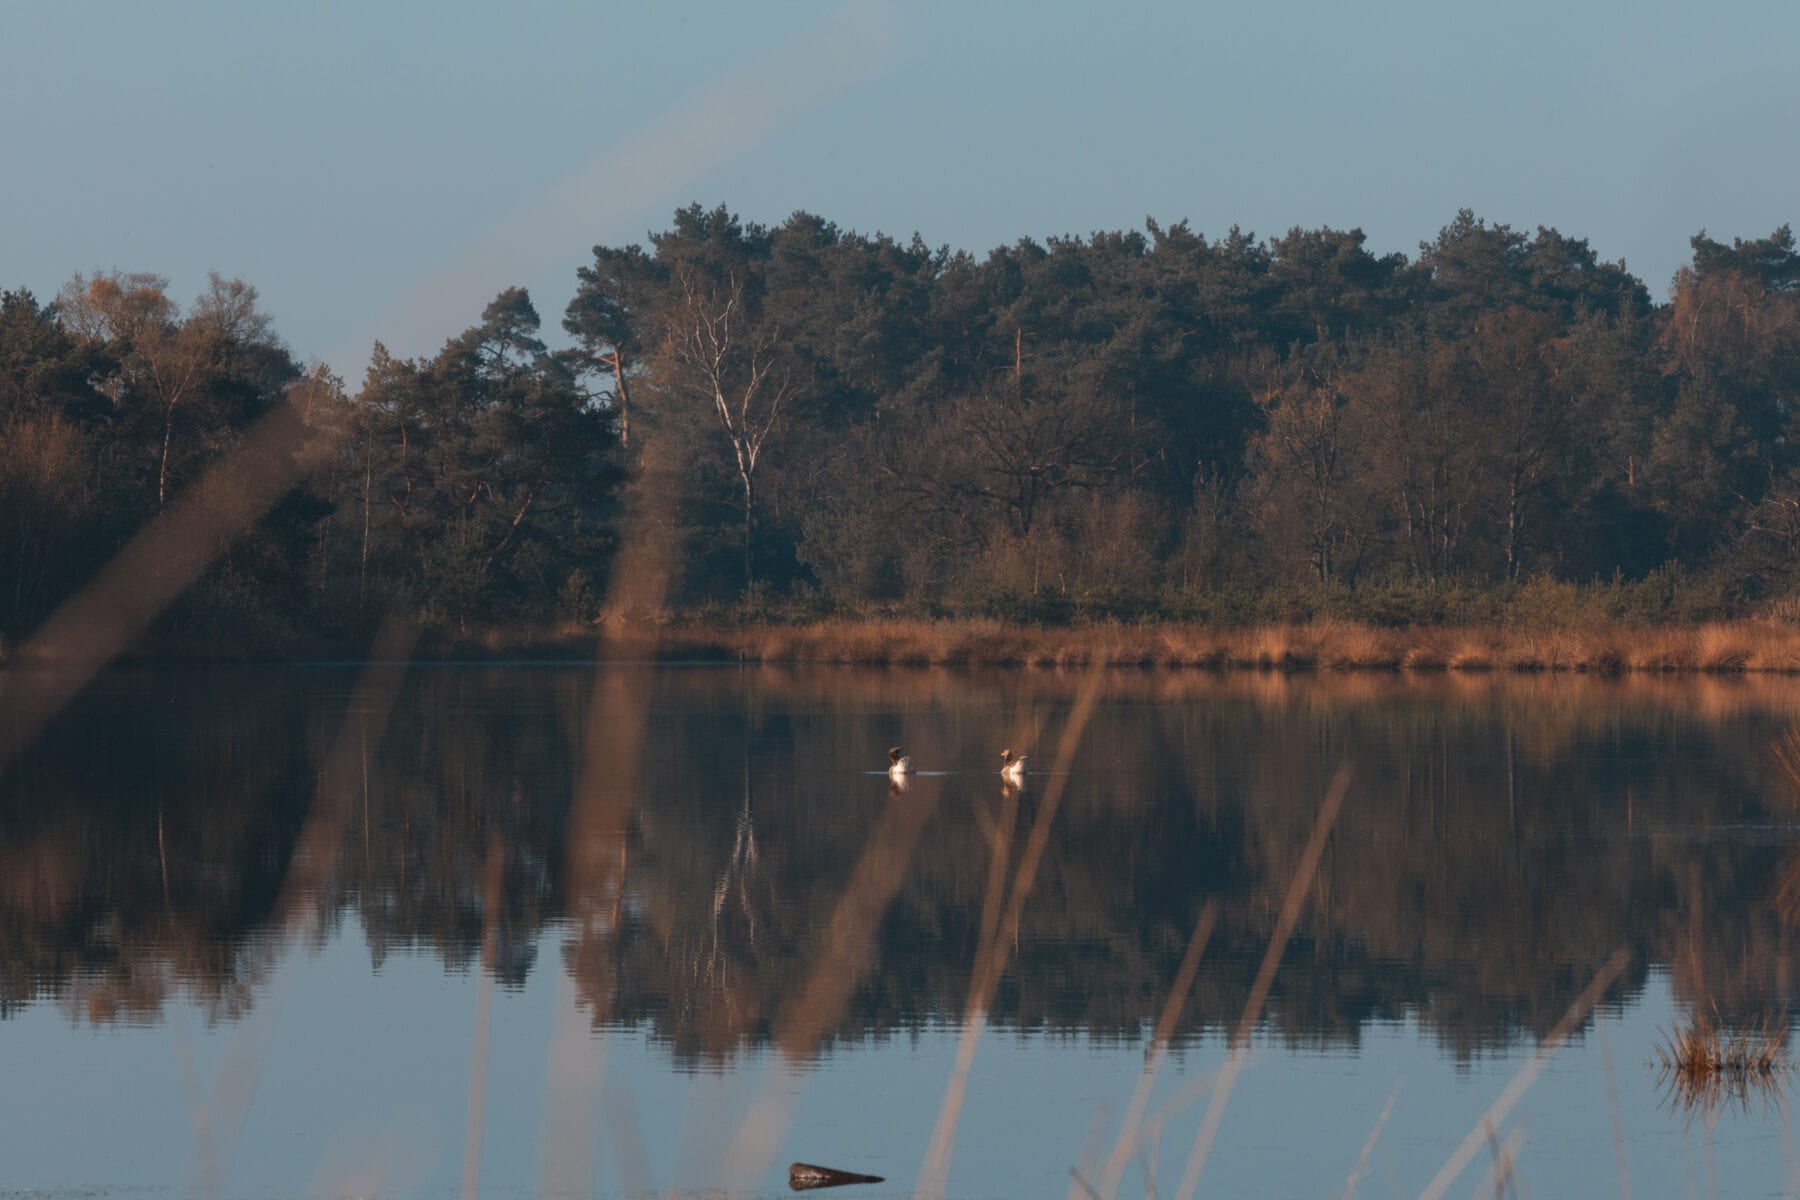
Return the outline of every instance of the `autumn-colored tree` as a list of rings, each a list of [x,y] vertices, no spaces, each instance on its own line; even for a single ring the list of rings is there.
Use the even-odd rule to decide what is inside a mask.
[[[1339,579],[1353,557],[1362,505],[1356,468],[1360,449],[1357,424],[1348,411],[1352,402],[1337,364],[1325,361],[1303,364],[1256,396],[1264,420],[1250,447],[1253,502],[1263,542],[1273,557],[1298,556],[1319,583]]]

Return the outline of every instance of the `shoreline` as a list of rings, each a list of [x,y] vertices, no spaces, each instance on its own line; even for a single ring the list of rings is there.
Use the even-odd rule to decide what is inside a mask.
[[[426,631],[412,657],[417,662],[511,662],[678,661],[885,667],[1098,668],[1232,671],[1589,673],[1596,674],[1800,674],[1800,625],[1761,618],[1687,625],[1506,626],[1464,625],[1385,627],[1334,619],[1240,627],[1101,623],[1049,627],[1010,624],[988,619],[912,620],[825,619],[811,622],[716,626],[617,622],[455,635]],[[366,641],[314,639],[280,654],[183,641],[135,646],[116,660],[120,665],[231,664],[293,665],[361,661]],[[80,662],[79,654],[25,657],[24,648],[0,647],[0,668]]]
[[[1330,619],[1299,623],[1225,628],[1183,625],[1096,625],[1061,628],[1020,627],[985,621],[917,622],[826,622],[711,632],[732,657],[745,662],[896,666],[960,666],[1206,670],[1654,673],[1800,673],[1800,627],[1758,619],[1684,626],[1625,627],[1380,626]]]

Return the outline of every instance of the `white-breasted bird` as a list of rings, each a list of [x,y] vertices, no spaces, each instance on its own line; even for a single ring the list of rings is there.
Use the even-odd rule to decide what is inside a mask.
[[[1001,751],[1002,768],[1001,772],[1004,777],[1016,781],[1022,781],[1026,774],[1026,756],[1019,756],[1015,757],[1008,748]]]
[[[888,773],[894,780],[903,780],[912,773],[912,762],[911,757],[905,754],[903,746],[895,746],[888,749],[890,764]]]

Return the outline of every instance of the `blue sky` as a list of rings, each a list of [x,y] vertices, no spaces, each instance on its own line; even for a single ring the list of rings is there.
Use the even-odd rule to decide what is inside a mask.
[[[765,223],[804,207],[845,225],[981,250],[1006,241],[1186,219],[1210,236],[1237,224],[1265,235],[1296,225],[1362,226],[1376,249],[1413,252],[1462,206],[1522,229],[1551,224],[1628,263],[1660,298],[1694,231],[1757,237],[1797,216],[1800,78],[1787,61],[1800,36],[1800,7],[1787,0],[1741,0],[1700,10],[1668,0],[1342,3],[922,3],[644,4],[302,3],[0,3],[0,285],[51,295],[72,271],[115,268],[166,273],[182,298],[199,290],[209,269],[252,281],[298,355],[327,360],[357,379],[376,336],[400,354],[431,353],[509,282],[528,286],[552,326],[592,243],[640,241],[683,202],[722,203]]]

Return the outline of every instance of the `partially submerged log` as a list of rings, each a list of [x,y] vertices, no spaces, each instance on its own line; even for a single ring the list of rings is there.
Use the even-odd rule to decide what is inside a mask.
[[[790,1165],[789,1178],[791,1190],[807,1190],[855,1184],[877,1183],[884,1182],[883,1177],[867,1175],[804,1163],[797,1162]]]

